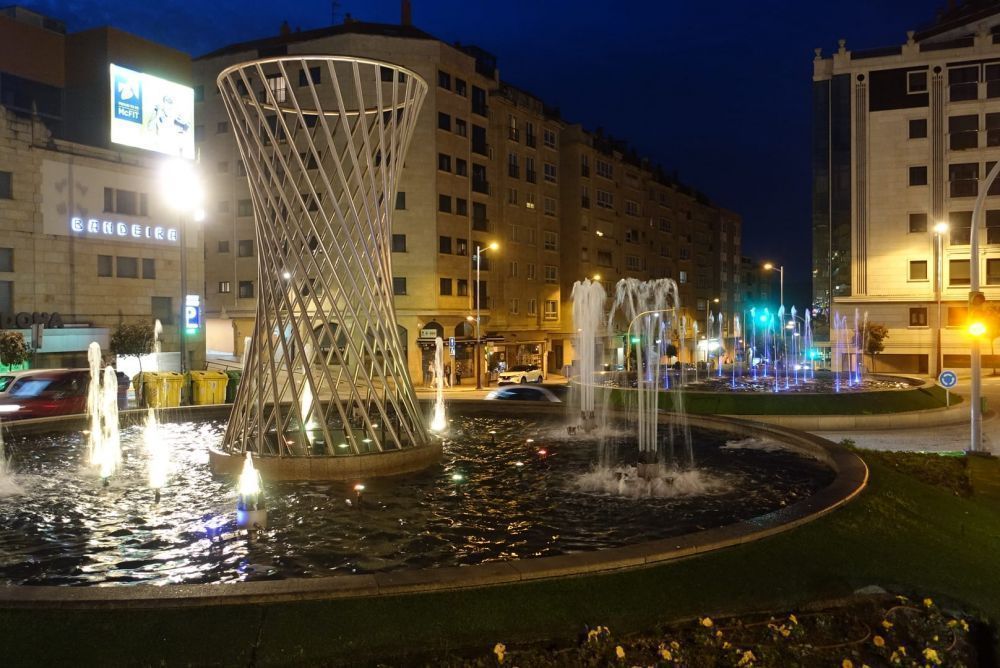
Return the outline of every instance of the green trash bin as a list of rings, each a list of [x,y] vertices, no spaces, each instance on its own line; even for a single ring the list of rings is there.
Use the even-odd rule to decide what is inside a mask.
[[[224,403],[229,379],[225,373],[217,371],[200,371],[196,370],[189,373],[191,381],[191,405],[207,405]]]
[[[228,380],[225,393],[225,403],[233,403],[235,399],[237,389],[241,379],[242,374],[242,370],[227,370],[226,373]]]

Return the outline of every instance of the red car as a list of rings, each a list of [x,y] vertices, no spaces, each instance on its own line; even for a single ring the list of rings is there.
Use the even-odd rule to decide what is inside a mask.
[[[15,379],[1,396],[0,403],[0,420],[36,418],[86,412],[90,373],[88,369],[66,369],[46,371],[42,370]]]

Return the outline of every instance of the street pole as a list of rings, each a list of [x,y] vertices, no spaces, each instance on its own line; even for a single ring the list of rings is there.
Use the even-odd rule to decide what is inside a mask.
[[[937,260],[935,266],[935,293],[937,305],[935,340],[935,369],[938,376],[943,370],[942,331],[942,304],[943,282],[943,236],[948,228],[948,223],[940,222],[934,226],[936,244]]]
[[[475,362],[476,384],[476,390],[482,389],[481,354],[480,322],[481,318],[481,291],[480,287],[481,255],[481,248],[477,243],[476,250],[476,283],[475,287],[476,303],[476,337],[475,352],[476,358]]]
[[[179,365],[180,373],[184,374],[187,370],[187,339],[185,323],[186,315],[187,269],[186,237],[187,233],[187,217],[183,214],[179,214],[178,219],[180,250],[180,318],[178,322],[179,336],[180,361]]]
[[[997,161],[988,174],[984,183],[980,185],[973,212],[970,234],[970,300],[979,293],[980,287],[979,264],[979,236],[980,222],[984,217],[983,209],[988,192],[1000,172],[1000,161]],[[970,452],[977,452],[981,449],[982,441],[981,369],[980,337],[972,335],[970,347],[971,383],[971,435]]]
[[[779,266],[779,307],[784,307],[783,292],[783,266]]]

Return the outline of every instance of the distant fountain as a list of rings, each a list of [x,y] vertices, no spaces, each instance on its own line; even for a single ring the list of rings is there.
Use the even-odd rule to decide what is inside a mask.
[[[6,454],[3,436],[2,425],[0,425],[0,497],[23,493],[23,489],[17,483],[13,469]]]
[[[573,320],[578,329],[577,338],[577,354],[579,377],[579,412],[585,426],[589,423],[592,428],[595,417],[595,402],[594,375],[596,371],[597,344],[598,334],[603,325],[606,294],[603,285],[598,281],[585,280],[574,283],[571,295],[573,302]]]
[[[443,393],[444,379],[444,365],[443,361],[444,357],[444,346],[442,337],[438,336],[435,340],[434,381],[436,396],[432,421],[430,426],[432,430],[439,433],[445,430],[447,425]]]
[[[157,318],[154,322],[154,337],[153,352],[157,354],[161,353],[161,337],[163,329],[161,321]]]
[[[122,461],[118,415],[117,390],[117,376],[114,369],[109,365],[103,371],[103,382],[100,368],[102,360],[100,346],[97,342],[91,342],[88,348],[88,357],[91,378],[89,386],[87,407],[90,424],[88,436],[89,462],[95,468],[106,484],[109,477],[115,473]]]

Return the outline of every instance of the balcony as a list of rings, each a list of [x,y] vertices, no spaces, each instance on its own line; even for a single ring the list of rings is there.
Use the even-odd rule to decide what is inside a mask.
[[[589,166],[585,165],[581,165],[581,176],[584,177],[589,177],[590,175],[590,170]]]
[[[481,217],[479,218],[472,218],[472,229],[475,231],[490,232],[490,224],[488,218]]]
[[[489,195],[491,191],[489,182],[485,179],[478,179],[474,178],[472,182],[472,191],[479,193]]]
[[[515,141],[519,141],[520,132],[518,128],[514,127],[508,127],[508,139]]]
[[[537,135],[533,134],[526,134],[525,142],[527,146],[531,148],[535,148],[537,143]]]
[[[530,183],[537,183],[537,170],[526,170],[526,180]]]

